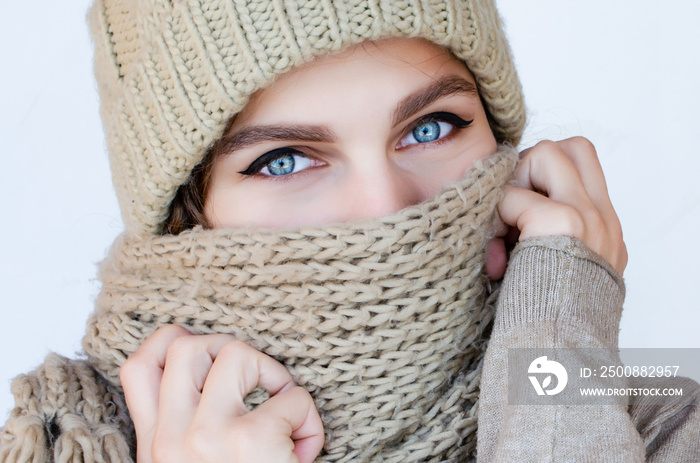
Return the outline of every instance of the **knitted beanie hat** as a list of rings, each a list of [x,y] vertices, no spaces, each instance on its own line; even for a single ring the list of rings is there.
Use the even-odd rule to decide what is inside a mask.
[[[447,48],[467,65],[474,76],[497,140],[515,146],[519,141],[525,122],[523,97],[510,52],[493,0],[96,0],[89,14],[95,47],[95,70],[101,98],[101,113],[106,134],[113,179],[127,232],[159,234],[168,213],[168,208],[178,188],[202,159],[211,145],[222,135],[232,117],[240,111],[254,92],[271,84],[275,77],[318,56],[336,52],[363,41],[394,37],[420,37]]]

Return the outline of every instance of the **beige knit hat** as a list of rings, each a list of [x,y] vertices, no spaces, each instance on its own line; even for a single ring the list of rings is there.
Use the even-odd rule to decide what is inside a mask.
[[[231,118],[243,108],[254,92],[269,85],[275,77],[320,55],[336,52],[359,42],[390,37],[420,37],[448,48],[467,65],[474,75],[498,141],[518,145],[525,122],[525,111],[521,90],[509,49],[493,0],[96,0],[89,14],[95,47],[95,70],[101,98],[101,113],[107,138],[112,174],[126,228],[129,232],[158,234],[168,213],[168,207],[178,189],[215,140],[221,136]]]

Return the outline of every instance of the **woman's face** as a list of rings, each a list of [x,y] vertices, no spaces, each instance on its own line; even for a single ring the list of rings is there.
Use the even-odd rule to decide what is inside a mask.
[[[472,76],[464,64],[440,47],[418,39],[393,39],[358,45],[338,55],[323,57],[282,76],[270,86],[256,94],[237,117],[225,137],[226,153],[215,158],[204,210],[207,221],[215,228],[251,225],[270,228],[341,222],[384,215],[431,198],[448,182],[461,178],[474,161],[496,151],[496,141],[491,131]]]

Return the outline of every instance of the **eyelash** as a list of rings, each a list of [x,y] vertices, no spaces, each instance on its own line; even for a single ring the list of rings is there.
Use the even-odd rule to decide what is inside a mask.
[[[471,124],[474,120],[465,120],[455,114],[447,112],[436,112],[424,116],[417,121],[410,125],[410,129],[401,139],[396,149],[404,149],[413,145],[433,143],[439,142],[454,132],[465,128]],[[265,153],[257,158],[244,170],[238,173],[246,176],[261,175],[265,177],[285,177],[299,172],[292,172],[285,174],[272,175],[269,171],[268,166],[273,162],[289,155],[294,156],[294,158],[305,158],[310,164],[322,165],[321,161],[316,161],[310,158],[300,151],[296,149],[288,147],[282,147]],[[420,126],[431,122],[446,123],[452,126],[444,136],[438,127],[438,138],[434,140],[423,142],[417,141],[412,133]],[[405,141],[408,137],[412,137],[415,143],[406,143]],[[268,173],[262,173],[264,169],[268,169]],[[304,170],[309,167],[315,166],[307,166]]]
[[[410,131],[402,137],[396,149],[403,149],[407,147],[419,144],[438,143],[456,130],[458,131],[465,128],[471,124],[474,120],[465,120],[455,114],[447,112],[436,112],[424,116],[410,126]],[[417,141],[414,134],[416,129],[422,125],[433,122],[439,123],[446,123],[452,126],[447,133],[443,134],[441,128],[438,128],[438,139],[422,142]],[[413,142],[409,143],[404,141],[409,137],[413,138]]]
[[[268,177],[275,177],[271,174],[261,174],[261,171],[265,169],[271,163],[288,155],[305,158],[313,162],[310,158],[300,151],[296,149],[288,147],[282,147],[265,153],[254,160],[250,165],[250,166],[243,171],[239,172],[240,174],[249,176],[259,174]]]

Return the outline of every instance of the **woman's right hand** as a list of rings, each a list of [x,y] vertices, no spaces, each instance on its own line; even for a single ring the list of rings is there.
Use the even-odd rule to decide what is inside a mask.
[[[313,400],[307,391],[295,385],[287,369],[278,362],[228,335],[193,335],[181,327],[170,325],[157,330],[122,366],[120,376],[128,408],[135,426],[138,463],[218,462],[258,462],[262,461],[311,463],[316,457],[324,444],[323,426]],[[244,397],[258,385],[270,392],[270,399],[250,412],[244,403]]]

